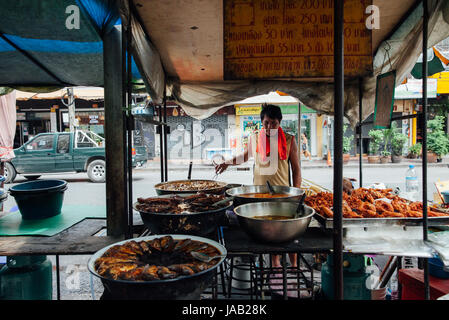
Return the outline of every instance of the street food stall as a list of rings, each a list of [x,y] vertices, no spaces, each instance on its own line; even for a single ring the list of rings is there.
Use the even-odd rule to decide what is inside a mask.
[[[423,202],[411,203],[388,190],[356,189],[350,199],[343,191],[343,116],[347,117],[353,126],[362,124],[364,119],[376,109],[377,120],[388,126],[392,119],[385,116],[388,98],[377,104],[378,77],[393,71],[396,84],[402,82],[420,54],[449,35],[449,7],[445,1],[333,1],[270,1],[258,0],[236,1],[155,1],[123,0],[113,4],[109,1],[93,1],[102,5],[109,24],[103,30],[100,23],[93,28],[86,16],[97,10],[86,1],[78,1],[88,32],[84,34],[102,42],[103,50],[93,56],[103,67],[101,80],[94,82],[91,73],[63,76],[58,60],[46,66],[42,61],[42,51],[36,58],[6,35],[1,33],[2,40],[15,50],[15,59],[24,58],[46,81],[38,81],[29,73],[22,79],[8,77],[12,69],[2,65],[0,79],[3,86],[33,86],[102,85],[105,89],[106,185],[107,219],[87,219],[51,237],[15,236],[0,236],[0,255],[10,256],[31,255],[92,254],[88,267],[90,272],[101,279],[105,289],[104,299],[144,298],[151,299],[200,298],[200,293],[212,286],[213,297],[217,297],[219,281],[224,295],[231,298],[232,280],[236,266],[233,257],[248,256],[250,261],[251,291],[257,298],[266,284],[267,275],[281,273],[280,291],[284,299],[288,299],[288,272],[294,271],[286,265],[286,254],[297,253],[300,261],[303,253],[329,253],[326,288],[330,298],[344,300],[344,269],[350,259],[358,266],[363,253],[381,253],[405,257],[413,250],[416,257],[431,258],[435,247],[421,246],[431,223],[447,224],[447,212],[428,205],[426,163],[423,157]],[[222,107],[252,96],[278,90],[289,94],[315,110],[334,115],[334,182],[332,192],[305,180],[301,189],[288,186],[279,198],[273,197],[270,188],[244,191],[245,186],[228,189],[224,181],[169,181],[168,169],[166,100],[175,101],[191,116],[201,120]],[[159,197],[133,199],[131,155],[132,119],[131,113],[132,81],[130,54],[135,59],[147,90],[157,107],[158,119],[152,119],[160,134],[161,156],[161,184],[155,184]],[[372,241],[371,227],[376,225],[398,226],[406,232],[410,224],[419,226],[423,237],[416,237],[418,247],[400,251],[369,247]],[[255,235],[265,226],[278,233],[293,227],[293,236],[285,243],[265,243]],[[298,284],[302,278],[310,295],[314,295],[313,269],[308,267],[311,282],[299,268],[294,275]],[[264,254],[282,254],[282,270],[264,266]],[[272,195],[268,197],[255,196],[258,201],[233,205],[235,201],[246,201],[245,193]],[[429,299],[428,266],[424,263],[425,297]],[[307,196],[302,215],[298,201],[304,192]],[[13,17],[3,20],[16,27],[22,22]],[[107,236],[94,236],[102,226],[107,228]],[[423,111],[420,116],[426,117],[426,100],[424,87]],[[112,23],[120,15],[121,28],[114,27]],[[80,68],[89,69],[89,61],[83,60]],[[143,224],[134,223],[138,211]],[[273,212],[273,203],[283,210]],[[425,129],[422,149],[426,151]],[[319,226],[308,226],[313,219]],[[365,245],[356,246],[363,237]],[[14,3],[7,6],[14,12]],[[422,64],[425,75],[427,62]]]

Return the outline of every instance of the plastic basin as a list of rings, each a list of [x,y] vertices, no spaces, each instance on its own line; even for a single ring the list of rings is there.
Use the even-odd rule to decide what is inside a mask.
[[[429,274],[435,277],[443,279],[449,279],[449,272],[445,271],[443,262],[438,258],[432,258],[428,260],[429,268]]]
[[[67,182],[63,180],[40,180],[38,181],[34,181],[18,184],[10,188],[9,192],[15,199],[23,219],[27,220],[36,219],[42,219],[51,217],[60,214],[63,202],[64,193],[67,188]]]

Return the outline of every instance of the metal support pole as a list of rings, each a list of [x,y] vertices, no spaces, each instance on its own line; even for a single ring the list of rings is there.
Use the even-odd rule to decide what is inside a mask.
[[[75,100],[74,96],[73,87],[69,87],[71,88],[67,88],[68,101],[67,105],[68,109],[68,113],[69,123],[70,132],[74,132],[75,130]]]
[[[301,163],[302,153],[302,149],[301,132],[301,103],[299,103],[298,106],[298,128],[297,132],[298,136],[297,139],[298,153],[299,153],[298,155],[300,163]]]
[[[125,26],[122,26],[122,35],[121,39],[122,43],[121,47],[122,51],[122,56],[121,54],[122,62],[121,66],[122,70],[122,104],[123,108],[121,110],[123,121],[123,138],[122,136],[124,146],[123,151],[124,162],[123,163],[123,173],[125,182],[123,187],[124,197],[125,205],[124,203],[125,213],[127,220],[125,238],[126,239],[132,238],[130,230],[129,217],[129,192],[127,182],[128,159],[129,155],[127,143],[128,126],[127,109],[126,111],[127,105],[128,88],[127,83],[127,51],[128,41],[127,39],[128,35],[126,31]]]
[[[158,126],[159,130],[160,140],[160,158],[161,176],[161,182],[163,182],[165,181],[164,174],[164,161],[165,163],[164,156],[164,152],[163,147],[164,149],[163,142],[163,127],[164,126],[160,125]],[[162,106],[159,105],[158,107],[159,117],[159,121],[162,122]]]
[[[132,166],[132,135],[134,128],[134,120],[131,112],[132,98],[132,82],[131,61],[132,57],[131,52],[131,43],[132,39],[131,26],[131,19],[128,19],[126,34],[127,72],[127,99],[126,103],[127,109],[127,148],[128,190],[128,234],[129,238],[133,238],[133,210],[132,205],[133,199]],[[128,16],[130,17],[130,12],[128,12]],[[129,3],[127,8],[130,8]]]
[[[401,300],[402,296],[402,285],[399,281],[399,272],[401,268],[402,270],[402,261],[403,257],[399,257],[397,263],[396,277],[397,283],[397,300]]]
[[[123,169],[125,161],[124,154],[125,150],[123,106],[122,58],[121,43],[121,32],[118,27],[113,27],[103,38],[104,76],[105,100],[105,143],[106,165],[106,194],[107,216],[107,236],[122,236],[126,234],[128,222],[127,212],[126,189],[126,176]]]
[[[164,154],[165,152],[164,159],[165,179],[165,181],[168,181],[168,150],[167,139],[168,129],[169,129],[167,125],[165,125],[163,126],[164,138]],[[164,87],[164,97],[163,102],[164,108],[163,119],[164,123],[167,123],[167,108],[166,101],[167,99],[166,94],[166,90]]]
[[[60,270],[59,255],[57,255],[55,256],[56,260],[56,270],[57,294],[57,300],[59,300],[61,299],[60,282]]]
[[[188,180],[192,179],[191,178],[192,169],[193,163],[193,121],[191,122],[190,137],[190,159],[188,175]]]
[[[343,300],[343,256],[342,233],[342,203],[343,189],[342,184],[343,180],[343,125],[344,85],[344,50],[343,25],[344,5],[343,1],[338,0],[334,0],[334,157],[333,166],[334,164],[333,183],[333,204],[334,218],[333,230],[334,280],[334,295],[336,300]]]
[[[282,267],[283,287],[283,298],[284,300],[288,300],[288,294],[287,292],[288,288],[287,275],[287,271],[286,267],[287,263],[286,257],[287,259],[287,255],[286,253],[282,253],[281,260]]]
[[[0,160],[0,176],[4,176],[5,174],[4,175],[5,162]],[[3,212],[3,202],[0,201],[0,213]],[[4,188],[4,181],[0,181],[0,188]]]
[[[362,115],[363,107],[362,103],[363,99],[363,79],[359,77],[359,118],[358,129],[359,149],[359,187],[362,188],[363,184],[362,164],[363,156],[362,152],[363,152],[362,144],[363,140],[362,129],[363,131],[362,122]]]
[[[428,21],[429,17],[428,10],[428,0],[423,0],[423,41],[422,52],[423,56],[422,73],[422,90],[423,94],[422,109],[423,126],[422,133],[422,173],[423,209],[423,240],[427,242],[428,236],[428,228],[427,183],[427,111],[427,77],[428,71],[427,56],[428,34]],[[426,301],[430,299],[429,278],[428,261],[425,257],[423,270],[424,274],[425,296]]]

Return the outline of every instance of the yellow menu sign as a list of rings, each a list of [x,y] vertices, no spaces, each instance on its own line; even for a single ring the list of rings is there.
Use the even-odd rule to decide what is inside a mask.
[[[235,105],[235,109],[236,115],[256,115],[260,114],[261,110],[261,105],[253,106],[245,106]]]
[[[333,77],[333,48],[334,44],[333,31],[334,18],[333,7],[334,0],[224,0],[224,80],[266,78],[325,77]],[[345,0],[344,9],[344,49],[345,57],[344,64],[345,76],[352,77],[365,75],[372,72],[372,36],[371,31],[365,24],[370,15],[364,12],[373,0]]]

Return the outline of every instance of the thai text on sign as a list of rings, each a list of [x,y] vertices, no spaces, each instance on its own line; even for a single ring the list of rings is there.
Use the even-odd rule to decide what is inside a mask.
[[[224,0],[224,80],[266,78],[329,77],[333,76],[334,37],[333,32],[334,25],[333,0]],[[345,76],[352,77],[366,75],[372,72],[372,34],[366,23],[369,14],[365,13],[366,9],[373,2],[369,0],[345,0],[344,13],[344,66]]]

